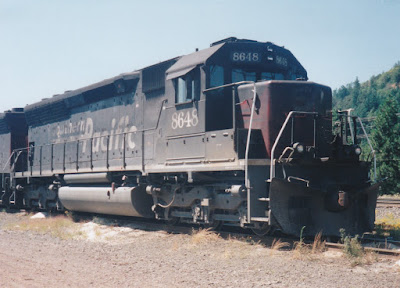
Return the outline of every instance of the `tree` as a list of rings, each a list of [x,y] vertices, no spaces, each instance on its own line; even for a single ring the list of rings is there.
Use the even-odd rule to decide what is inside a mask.
[[[378,169],[378,178],[387,178],[382,184],[382,192],[385,194],[392,194],[400,192],[400,120],[398,114],[400,111],[400,106],[397,99],[393,97],[387,97],[379,109],[376,120],[374,129],[372,132],[372,137],[377,151]]]
[[[353,107],[356,107],[359,103],[359,98],[361,91],[361,86],[358,77],[356,77],[356,79],[353,84],[352,98],[353,102]]]
[[[348,94],[349,96],[349,91],[343,84],[339,89],[335,90],[334,93],[337,98],[342,99],[346,97]]]
[[[398,86],[400,85],[400,66],[398,67],[397,67],[394,69],[392,77],[394,79],[392,79],[394,83]]]

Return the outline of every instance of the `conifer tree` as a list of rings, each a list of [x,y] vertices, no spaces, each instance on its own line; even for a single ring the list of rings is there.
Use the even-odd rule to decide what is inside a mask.
[[[382,184],[382,192],[385,194],[392,194],[400,192],[400,120],[398,114],[400,111],[400,106],[395,97],[387,97],[381,106],[378,112],[375,124],[375,128],[372,132],[372,137],[375,144],[375,148],[377,152],[378,168],[378,177],[387,179]]]

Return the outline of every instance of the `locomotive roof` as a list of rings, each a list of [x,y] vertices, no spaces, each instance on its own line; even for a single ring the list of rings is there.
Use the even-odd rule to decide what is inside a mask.
[[[140,72],[138,71],[122,74],[82,88],[72,91],[68,91],[60,95],[56,95],[51,98],[42,100],[42,101],[26,106],[25,111],[26,120],[29,126],[38,126],[47,124],[52,122],[66,120],[70,115],[71,108],[76,107],[95,102],[112,97],[117,93],[123,93],[126,89],[130,90],[135,87],[140,77]]]
[[[203,63],[211,56],[222,47],[226,43],[222,43],[200,51],[190,54],[172,59],[131,72],[121,74],[115,77],[110,78],[85,87],[70,91],[66,91],[65,93],[55,95],[51,98],[45,98],[40,101],[33,104],[30,104],[25,107],[25,110],[29,112],[31,110],[41,107],[53,104],[53,103],[60,102],[64,100],[84,93],[110,84],[114,83],[119,80],[125,80],[140,79],[140,72],[149,68],[160,65],[161,63],[168,62],[179,59],[176,63],[169,68],[166,72],[168,75],[167,79],[174,78],[178,76],[186,73],[195,67],[199,64]],[[179,75],[176,75],[177,72]]]
[[[209,58],[223,46],[226,44],[224,43],[218,45],[212,46],[209,48],[205,49],[183,56],[173,65],[166,71],[167,75],[167,80],[172,79],[185,74],[190,71],[198,65],[206,62],[208,58]]]
[[[297,66],[306,73],[304,69],[291,52],[283,47],[278,46],[270,42],[261,42],[245,39],[238,39],[233,37],[224,39],[211,44],[211,47],[186,55],[175,58],[131,72],[122,74],[73,91],[67,91],[62,94],[55,95],[51,98],[46,98],[41,101],[25,106],[26,117],[29,125],[41,125],[52,121],[64,119],[67,116],[69,108],[76,107],[99,100],[98,92],[103,91],[103,94],[111,94],[100,98],[114,97],[109,86],[117,86],[121,80],[125,82],[133,83],[137,79],[143,78],[142,87],[143,92],[147,92],[157,88],[164,87],[165,79],[172,79],[178,77],[187,73],[199,65],[207,63],[208,59],[216,55],[221,48],[232,45],[236,45],[247,44],[260,46],[265,44],[269,47],[275,47],[295,61]]]
[[[296,66],[298,71],[306,75],[306,71],[293,54],[287,49],[282,46],[279,46],[271,42],[261,42],[253,40],[245,39],[238,39],[234,37],[230,37],[213,43],[211,44],[210,48],[205,49],[180,57],[179,60],[166,71],[167,76],[166,80],[173,79],[186,74],[200,64],[204,64],[222,48],[225,46],[233,46],[238,45],[243,49],[244,45],[248,45],[252,47],[262,47],[269,51],[279,51],[279,55],[284,55],[289,58],[292,63]]]
[[[231,37],[212,43],[211,47],[186,55],[168,60],[163,62],[168,62],[172,60],[178,60],[166,72],[168,80],[185,74],[200,64],[206,63],[206,61],[227,43],[247,43],[266,44],[281,48],[287,51],[294,57],[289,50],[287,50],[283,47],[278,46],[270,42],[261,42],[245,39],[238,39],[234,37]],[[151,67],[159,65],[160,63],[135,71],[121,74],[115,77],[110,78],[85,87],[70,91],[66,91],[65,93],[55,95],[51,98],[45,98],[38,102],[26,106],[25,109],[27,111],[61,101],[68,98],[79,95],[92,90],[114,83],[119,80],[126,80],[139,79],[141,71]]]
[[[16,118],[12,116],[17,115],[17,117],[23,117],[23,108],[13,108],[10,112],[10,110],[3,112],[5,113],[0,113],[0,134],[4,134],[10,132],[10,128],[18,124],[18,123],[15,122]]]
[[[40,107],[45,106],[52,103],[62,101],[65,99],[78,95],[82,94],[85,92],[97,89],[98,88],[114,83],[119,80],[128,80],[137,79],[141,76],[139,71],[132,71],[134,72],[124,73],[119,75],[87,86],[85,87],[70,91],[66,91],[65,93],[55,95],[51,98],[46,98],[39,102],[25,106],[25,110],[28,111]]]
[[[4,134],[9,132],[9,128],[5,118],[6,114],[4,113],[0,113],[0,134]]]

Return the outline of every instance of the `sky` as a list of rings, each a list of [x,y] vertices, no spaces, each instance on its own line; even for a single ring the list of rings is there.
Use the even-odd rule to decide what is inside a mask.
[[[203,49],[208,47],[211,43],[231,36],[265,42],[269,41],[289,49],[308,71],[309,80],[330,86],[334,89],[352,82],[358,77],[361,82],[367,81],[370,77],[388,70],[400,60],[400,0],[340,0],[334,1],[308,0],[225,0],[108,0],[0,0],[0,111],[31,104],[65,91],[77,89],[123,73],[133,71],[178,56],[194,52],[196,48]]]

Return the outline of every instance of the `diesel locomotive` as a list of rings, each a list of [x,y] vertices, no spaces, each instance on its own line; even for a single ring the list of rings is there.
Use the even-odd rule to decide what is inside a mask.
[[[360,160],[361,151],[355,133],[356,117],[343,116],[334,134],[332,127],[332,93],[329,87],[308,81],[307,72],[289,50],[272,43],[233,38],[228,38],[212,44],[209,48],[175,58],[135,71],[123,74],[77,90],[66,92],[27,106],[0,114],[0,156],[2,171],[1,204],[25,209],[66,210],[151,218],[215,226],[221,224],[247,227],[261,232],[273,228],[292,235],[313,235],[321,231],[324,235],[339,235],[340,227],[352,234],[361,234],[372,229],[374,224],[377,190],[370,176],[370,163]]]

